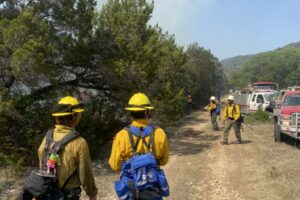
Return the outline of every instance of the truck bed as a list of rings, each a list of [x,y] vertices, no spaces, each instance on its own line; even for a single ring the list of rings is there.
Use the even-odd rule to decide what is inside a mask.
[[[238,104],[239,105],[241,109],[241,113],[245,114],[249,114],[250,111],[249,104],[251,96],[251,94],[233,94],[235,101],[234,99],[235,104]]]

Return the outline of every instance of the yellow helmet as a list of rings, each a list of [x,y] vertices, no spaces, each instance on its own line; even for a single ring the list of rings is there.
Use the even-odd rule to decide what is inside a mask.
[[[64,116],[74,114],[72,113],[77,113],[84,112],[83,105],[79,103],[77,99],[73,97],[69,96],[67,96],[62,98],[61,98],[58,103],[58,104],[53,107],[52,112],[52,116]]]
[[[145,94],[141,93],[135,93],[130,99],[128,103],[128,107],[124,108],[128,111],[141,111],[154,109],[153,105],[152,107],[151,104],[151,103],[149,99]]]

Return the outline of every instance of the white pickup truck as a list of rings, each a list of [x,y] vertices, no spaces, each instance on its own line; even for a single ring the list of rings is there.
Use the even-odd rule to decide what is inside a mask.
[[[258,91],[248,94],[242,94],[236,93],[238,94],[231,94],[234,96],[236,105],[237,104],[240,105],[241,109],[241,113],[248,114],[251,112],[255,112],[256,111],[260,108],[265,111],[272,112],[273,110],[270,104],[272,101],[275,91]]]

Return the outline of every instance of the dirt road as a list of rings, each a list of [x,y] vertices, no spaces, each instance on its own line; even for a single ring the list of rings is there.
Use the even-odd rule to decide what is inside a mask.
[[[235,144],[235,137],[232,129],[230,136],[230,145],[222,145],[220,142],[222,138],[223,131],[216,132],[212,130],[209,121],[208,114],[197,112],[183,120],[182,125],[179,130],[171,140],[170,144],[171,150],[171,158],[169,163],[165,169],[170,183],[170,187],[172,191],[170,199],[175,200],[191,199],[192,200],[202,199],[209,200],[229,200],[238,199],[243,200],[262,199],[266,200],[293,199],[300,199],[300,191],[298,171],[300,167],[300,153],[298,149],[288,144],[275,144],[273,140],[273,128],[271,124],[263,125],[258,125],[250,127],[244,126],[244,132],[242,132],[243,144]]]
[[[251,127],[244,126],[244,132],[242,132],[243,144],[234,144],[235,140],[233,130],[230,134],[230,139],[231,143],[228,145],[221,145],[222,131],[214,132],[211,128],[208,114],[201,112],[195,112],[186,117],[174,127],[169,127],[167,130],[170,140],[170,159],[168,164],[164,168],[170,185],[171,195],[168,199],[173,200],[237,200],[250,200],[254,199],[273,200],[281,200],[285,199],[292,200],[300,199],[300,178],[299,174],[300,164],[300,152],[297,148],[285,143],[278,144],[273,142],[273,126],[270,124],[256,125]],[[99,190],[98,199],[105,200],[116,200],[113,185],[114,180],[118,179],[118,175],[114,174],[107,168],[105,163],[95,164],[96,179]],[[14,199],[16,193],[18,189],[10,189],[2,199]],[[84,194],[82,199],[88,199]]]

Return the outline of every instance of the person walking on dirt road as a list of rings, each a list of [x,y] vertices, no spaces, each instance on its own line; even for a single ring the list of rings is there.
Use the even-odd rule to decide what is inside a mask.
[[[115,182],[115,190],[119,199],[130,200],[161,200],[165,196],[169,196],[169,189],[166,178],[160,167],[166,164],[169,156],[168,143],[167,137],[163,129],[155,125],[150,123],[151,110],[154,109],[146,95],[142,93],[135,93],[130,99],[128,105],[125,109],[130,112],[133,119],[130,125],[123,129],[115,135],[113,142],[111,154],[109,160],[109,164],[114,171],[123,173],[122,174],[119,180]]]
[[[190,113],[192,110],[193,100],[191,95],[189,94],[187,97],[187,113]]]
[[[210,111],[211,120],[212,126],[215,131],[218,131],[219,127],[218,129],[217,117],[220,113],[220,109],[217,106],[216,102],[216,98],[215,96],[211,96],[210,99],[210,103],[203,109]]]
[[[224,110],[223,117],[223,124],[227,123],[226,124],[222,143],[224,144],[228,144],[228,136],[232,126],[234,129],[237,141],[240,145],[241,141],[242,143],[240,131],[240,127],[241,127],[238,120],[240,119],[240,109],[238,105],[234,104],[234,97],[231,95],[230,95],[227,100],[228,100],[228,103]]]
[[[80,199],[81,189],[81,185],[91,200],[97,200],[96,196],[98,191],[94,179],[88,145],[86,141],[75,129],[81,118],[81,114],[85,110],[75,97],[67,96],[60,99],[58,103],[52,108],[52,116],[55,117],[56,124],[54,128],[48,131],[39,148],[38,154],[40,165],[38,176],[30,176],[25,183],[23,193],[16,199],[21,200],[31,200],[34,195],[37,200],[53,199],[76,200]],[[55,183],[47,183],[50,181],[46,177],[55,177]],[[43,183],[39,182],[42,178],[48,181]],[[43,189],[48,188],[45,184],[49,185],[49,189]]]

